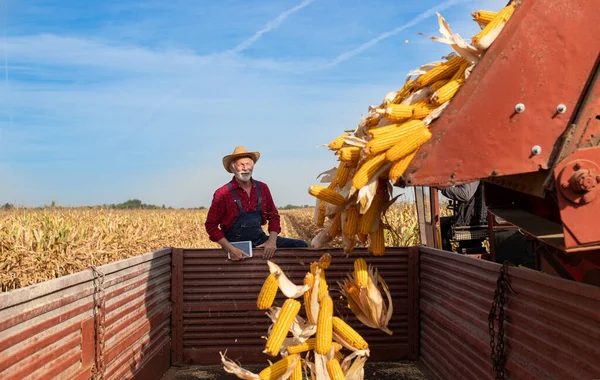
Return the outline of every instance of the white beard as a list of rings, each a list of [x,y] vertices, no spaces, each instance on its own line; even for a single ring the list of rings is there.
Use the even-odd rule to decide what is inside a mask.
[[[252,171],[247,171],[239,172],[235,169],[233,169],[236,179],[241,182],[245,183],[249,182],[252,176]]]

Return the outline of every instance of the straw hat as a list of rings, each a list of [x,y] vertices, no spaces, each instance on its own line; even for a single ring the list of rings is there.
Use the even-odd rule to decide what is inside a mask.
[[[260,152],[251,152],[247,151],[245,147],[241,146],[237,146],[234,150],[232,154],[223,157],[223,163],[224,167],[228,172],[232,173],[230,166],[231,162],[239,158],[244,157],[248,157],[252,159],[256,163],[260,157]]]

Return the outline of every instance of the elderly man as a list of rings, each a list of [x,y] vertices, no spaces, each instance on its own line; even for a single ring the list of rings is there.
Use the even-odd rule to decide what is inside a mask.
[[[269,189],[267,185],[252,178],[254,166],[260,157],[260,152],[249,152],[242,146],[237,146],[232,154],[223,157],[223,164],[226,171],[234,174],[232,180],[215,191],[205,224],[210,240],[218,243],[225,251],[229,253],[232,260],[239,260],[249,255],[229,242],[246,241],[251,241],[253,247],[264,248],[263,258],[270,259],[278,248],[308,247],[307,243],[301,240],[284,238],[277,235],[281,232],[280,223],[280,216],[274,203]],[[262,230],[262,226],[268,222],[269,236]]]

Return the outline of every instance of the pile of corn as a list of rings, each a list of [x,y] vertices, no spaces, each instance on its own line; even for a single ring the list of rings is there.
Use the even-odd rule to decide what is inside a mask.
[[[320,181],[329,185],[311,185],[308,192],[318,199],[314,222],[324,229],[311,240],[311,247],[320,248],[336,237],[341,236],[346,254],[350,254],[358,242],[368,244],[370,253],[376,256],[385,254],[384,231],[389,228],[382,222],[381,216],[396,199],[390,199],[392,185],[402,176],[419,150],[432,136],[435,121],[467,81],[472,70],[498,35],[513,13],[517,4],[512,2],[498,12],[482,11],[472,12],[473,19],[480,25],[481,31],[472,37],[470,44],[452,32],[443,17],[438,13],[438,20],[442,37],[431,37],[435,41],[449,44],[455,50],[441,61],[429,63],[409,73],[406,82],[399,91],[387,94],[380,106],[370,106],[367,117],[363,117],[357,128],[352,132],[343,133],[328,144],[328,148],[334,152],[339,162],[336,167],[318,176],[323,176]]]
[[[368,344],[360,334],[334,313],[333,305],[324,271],[330,266],[331,256],[325,253],[318,262],[311,263],[310,272],[306,273],[303,285],[295,285],[287,277],[280,267],[272,262],[268,262],[270,273],[267,277],[257,299],[257,309],[268,310],[267,314],[273,322],[263,352],[268,355],[281,358],[257,374],[244,369],[221,353],[222,364],[226,372],[234,374],[239,378],[253,380],[281,379],[300,380],[305,378],[358,380],[364,378],[364,365],[370,353]],[[354,270],[340,286],[350,309],[362,323],[372,328],[377,328],[391,335],[392,333],[387,327],[393,311],[389,290],[382,278],[375,273],[372,267],[368,267],[364,259],[357,259],[354,265]],[[281,308],[272,305],[279,289],[287,298]],[[387,296],[388,306],[384,303],[378,284],[382,287]],[[299,315],[302,308],[303,301],[306,320]],[[350,352],[345,356],[344,349]]]

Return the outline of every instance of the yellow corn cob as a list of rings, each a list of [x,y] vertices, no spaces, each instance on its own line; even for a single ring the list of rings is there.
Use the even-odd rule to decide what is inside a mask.
[[[332,344],[332,325],[333,305],[331,297],[325,296],[320,302],[320,307],[318,315],[315,350],[318,354],[325,355],[330,352]]]
[[[319,268],[319,264],[316,262],[311,262],[310,265],[310,273],[314,276],[316,276],[316,269]]]
[[[338,361],[342,361],[344,359],[344,355],[339,351],[336,351],[334,354],[334,358],[338,360]]]
[[[330,150],[334,150],[334,151],[339,149],[343,146],[345,137],[349,136],[349,134],[348,133],[344,133],[333,140],[329,143],[328,147]]]
[[[394,162],[402,158],[411,153],[417,149],[430,139],[432,135],[428,128],[423,128],[412,134],[403,141],[397,144],[386,152],[386,159],[389,161]]]
[[[365,121],[365,125],[367,129],[374,127],[379,123],[379,118],[369,116]]]
[[[311,273],[307,273],[305,276],[304,281],[304,285],[309,285],[310,287],[308,291],[307,291],[303,294],[304,302],[305,309],[307,318],[310,323],[314,325],[316,321],[313,320],[311,312],[311,297],[313,289],[314,281],[314,275]]]
[[[272,356],[277,356],[286,336],[287,335],[292,324],[300,309],[301,303],[292,298],[288,298],[284,303],[281,309],[278,317],[275,323],[266,343],[265,353],[266,353]]]
[[[360,157],[360,153],[361,147],[350,146],[349,147],[345,147],[341,148],[337,151],[337,155],[340,160],[340,161],[347,162],[352,162],[357,161]]]
[[[347,342],[354,347],[360,350],[364,350],[368,349],[368,344],[360,334],[344,321],[338,317],[333,317],[332,322],[333,330],[343,338]]]
[[[356,280],[358,286],[362,287],[366,287],[368,282],[368,274],[367,265],[364,259],[361,258],[357,258],[354,263],[354,272]]]
[[[443,63],[422,74],[416,78],[415,83],[418,88],[431,85],[437,81],[444,79],[448,79],[452,77],[460,67],[460,66],[465,60],[460,56],[455,56]]]
[[[334,352],[336,353],[340,351],[343,348],[341,344],[337,342],[333,341],[332,344],[334,348]],[[333,327],[333,319],[332,321],[332,329]]]
[[[480,24],[485,26],[495,18],[497,14],[497,12],[490,11],[484,10],[478,10],[480,11],[475,11],[471,13],[474,21],[475,21]]]
[[[377,137],[376,136],[392,132],[396,130],[398,128],[404,124],[393,123],[395,124],[391,124],[381,127],[373,128],[369,129],[368,134],[373,138]]]
[[[328,232],[329,236],[333,238],[337,236],[341,233],[341,212],[337,212],[339,213],[336,213],[329,228]]]
[[[465,75],[466,70],[471,64],[470,62],[466,61],[461,65],[460,69],[454,74],[454,76],[449,80],[460,80],[458,79],[466,80]]]
[[[303,380],[303,376],[302,367],[300,359],[298,359],[297,364],[294,369],[292,373],[289,378],[289,380]]]
[[[419,120],[423,119],[428,116],[431,112],[435,110],[438,106],[429,102],[426,98],[424,100],[417,103],[415,103],[413,110],[413,118]]]
[[[385,162],[386,153],[382,152],[373,157],[369,157],[364,163],[358,170],[354,176],[352,180],[352,186],[357,189],[360,189],[365,186],[368,182],[382,166]]]
[[[350,172],[350,168],[344,162],[340,162],[340,163],[336,171],[336,173],[333,182],[335,182],[338,187],[342,188],[346,185]]]
[[[309,189],[309,193],[317,198],[334,205],[343,205],[345,201],[344,197],[340,194],[333,190],[320,185],[311,185]]]
[[[370,233],[371,243],[369,247],[369,252],[374,256],[380,256],[384,255],[385,251],[384,231],[381,227],[375,231]]]
[[[288,354],[297,354],[311,350],[314,350],[316,343],[316,338],[309,338],[303,343],[297,345],[289,346],[288,345],[287,350]]]
[[[381,213],[381,208],[383,205],[384,199],[378,191],[374,197],[369,207],[365,213],[361,216],[358,229],[360,241],[364,244],[368,235],[372,228],[377,218]],[[367,236],[361,236],[361,234],[365,234]]]
[[[394,124],[388,125],[384,127],[376,128],[369,130],[369,135],[374,139],[382,138],[386,136],[393,136],[398,134],[405,135],[416,129],[424,123],[420,120],[412,120],[412,119],[400,124]],[[424,104],[428,101],[425,98],[422,102],[417,104],[419,105]]]
[[[479,43],[481,39],[495,29],[508,21],[514,12],[515,8],[514,4],[511,3],[500,10],[495,16],[479,33],[472,37],[472,44],[475,45]]]
[[[443,86],[450,80],[448,79],[443,79],[445,80],[441,80],[437,81],[430,86],[433,91],[436,91]]]
[[[431,102],[438,106],[452,99],[454,96],[465,82],[463,79],[452,79],[445,85],[434,93],[431,97]]]
[[[319,264],[318,264],[321,269],[328,269],[331,263],[332,257],[330,253],[326,253],[322,255],[319,260]]]
[[[383,129],[387,127],[374,129],[369,132],[373,138],[373,139],[367,142],[365,150],[369,155],[381,153],[393,146],[403,138],[409,135],[418,129],[424,127],[424,124],[422,120],[410,120],[394,128],[384,131],[379,131],[379,129]]]
[[[324,201],[320,200],[319,203],[318,209],[318,213],[317,226],[319,227],[323,227],[325,220],[326,206]]]
[[[325,275],[325,271],[321,270],[319,277],[320,278],[318,292],[318,297],[319,301],[321,301],[328,291],[328,287]]]
[[[390,104],[384,108],[380,108],[375,111],[380,114],[389,120],[394,121],[400,121],[408,119],[412,116],[412,105]]]
[[[270,366],[262,370],[259,374],[259,378],[262,380],[273,380],[277,379],[283,375],[290,366],[297,355],[288,355]],[[297,365],[300,365],[300,359],[298,356]]]
[[[394,99],[392,102],[393,104],[397,104],[402,102],[412,91],[413,90],[414,80],[407,80],[401,90],[399,90]]]
[[[358,287],[355,283],[349,282],[345,284],[345,293],[348,299],[355,301],[353,302],[358,302],[360,299],[360,292]]]
[[[389,179],[394,183],[403,175],[406,170],[417,153],[417,148],[411,153],[410,153],[394,163],[391,167],[389,173]]]
[[[327,371],[331,380],[345,380],[345,376],[338,360],[334,358],[332,359],[327,361],[326,364]]]
[[[345,236],[351,237],[357,233],[360,216],[358,208],[354,206],[347,209],[347,219],[345,225]]]
[[[257,300],[257,306],[259,310],[265,310],[271,307],[277,293],[278,288],[279,284],[277,279],[274,274],[271,273],[266,279],[262,287]]]

